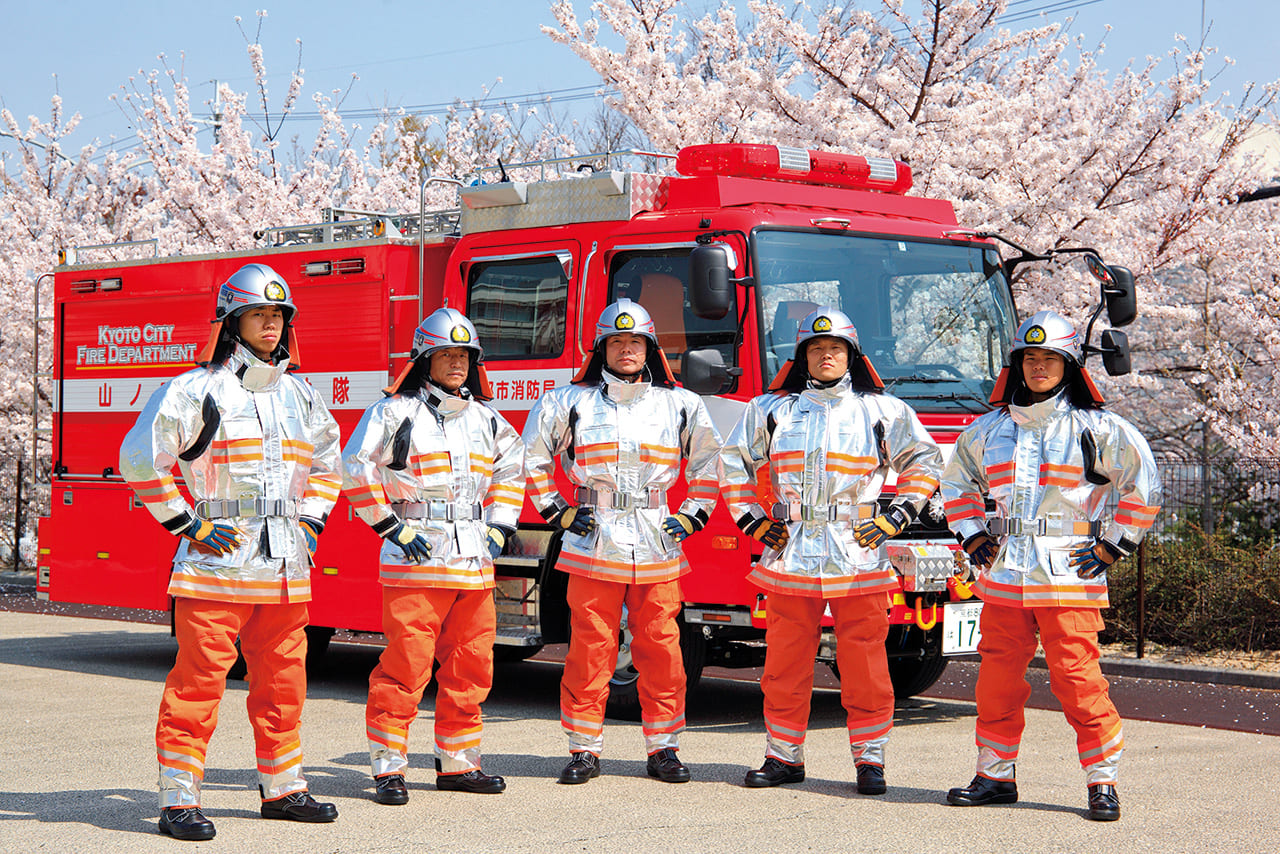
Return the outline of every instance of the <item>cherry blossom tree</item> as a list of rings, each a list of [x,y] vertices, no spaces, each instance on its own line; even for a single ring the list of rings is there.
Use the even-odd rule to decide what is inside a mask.
[[[138,144],[123,153],[89,144],[76,151],[65,150],[79,117],[66,118],[61,98],[53,97],[49,119],[20,121],[10,111],[0,111],[0,131],[17,154],[0,171],[0,447],[0,544],[12,539],[15,493],[13,476],[19,456],[47,473],[50,465],[48,435],[38,436],[33,464],[33,371],[49,369],[49,330],[34,323],[33,310],[49,315],[52,301],[52,271],[60,252],[96,246],[91,261],[136,257],[141,249],[132,242],[155,241],[160,256],[253,248],[255,231],[269,225],[319,222],[325,208],[416,213],[423,180],[429,173],[463,177],[494,164],[571,153],[571,142],[529,108],[487,108],[483,95],[475,104],[457,103],[444,117],[413,117],[389,110],[369,128],[343,122],[340,92],[313,95],[319,126],[309,143],[282,138],[281,127],[303,97],[301,59],[278,106],[269,98],[265,57],[255,39],[246,35],[246,50],[256,83],[247,93],[219,87],[215,138],[208,136],[207,104],[192,104],[189,82],[161,56],[160,68],[128,81],[118,101],[137,131]],[[427,187],[428,205],[440,208],[456,205],[456,189],[442,183]],[[34,385],[46,421],[51,399],[47,379]],[[29,530],[47,496],[27,496]],[[38,334],[41,364],[32,365]]]
[[[1084,244],[1139,274],[1141,317],[1129,331],[1138,371],[1124,383],[1106,382],[1099,365],[1092,370],[1118,405],[1169,448],[1202,447],[1201,423],[1240,452],[1280,456],[1280,391],[1274,366],[1280,323],[1276,267],[1274,201],[1246,211],[1233,203],[1242,192],[1255,189],[1260,167],[1242,146],[1275,106],[1278,85],[1248,86],[1233,102],[1213,89],[1212,52],[1177,41],[1166,56],[1104,72],[1105,44],[1087,45],[1055,23],[1015,32],[998,26],[1006,0],[887,0],[832,5],[755,0],[702,15],[678,0],[596,0],[582,18],[569,0],[552,4],[558,26],[544,28],[552,38],[573,48],[617,94],[610,101],[662,150],[700,142],[764,142],[888,155],[912,164],[916,193],[953,200],[962,224],[1003,234],[1032,250]],[[1015,289],[1023,313],[1054,306],[1083,325],[1098,288],[1076,269],[1021,266]]]

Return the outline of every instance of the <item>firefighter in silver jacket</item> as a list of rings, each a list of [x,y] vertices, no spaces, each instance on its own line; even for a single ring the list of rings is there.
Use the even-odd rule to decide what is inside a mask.
[[[228,671],[237,658],[237,637],[249,671],[248,707],[255,737],[263,817],[332,822],[337,809],[311,800],[302,771],[299,725],[305,693],[305,634],[312,554],[340,488],[338,427],[315,390],[288,373],[298,357],[291,323],[296,313],[286,281],[268,266],[249,263],[218,288],[213,334],[197,368],[172,379],[153,394],[122,443],[120,470],[151,514],[169,531],[181,537],[168,590],[174,598],[174,623],[180,651],[165,684],[156,735],[160,772],[161,831],[182,839],[212,839],[215,827],[199,810],[204,761]],[[171,471],[176,462],[196,506],[189,505],[177,488]]]
[[[676,386],[646,309],[623,298],[605,308],[597,322],[592,355],[571,384],[543,395],[532,409],[523,434],[531,498],[543,517],[564,531],[557,568],[569,574],[568,601],[571,612],[571,638],[561,689],[562,725],[568,737],[571,757],[558,782],[577,785],[599,775],[609,680],[615,665],[624,606],[634,638],[631,651],[637,668],[643,732],[648,753],[647,774],[667,782],[686,782],[691,774],[677,757],[679,734],[685,727],[685,677],[679,643],[680,577],[690,570],[680,542],[703,528],[716,502],[719,437],[699,396]],[[686,461],[687,495],[678,510],[671,511],[668,494],[679,478],[682,459]],[[569,496],[560,495],[553,480],[557,457],[574,489]]]
[[[976,419],[960,436],[940,486],[949,523],[980,573],[975,586],[984,603],[980,623],[982,660],[977,685],[977,775],[968,787],[950,790],[948,801],[961,806],[1016,802],[1015,766],[1023,724],[1023,708],[1032,690],[1022,677],[1041,640],[1054,692],[1077,735],[1078,754],[1088,785],[1089,818],[1114,821],[1121,814],[1115,786],[1123,743],[1122,726],[1099,666],[1097,633],[1103,626],[1100,610],[1108,606],[1106,569],[1133,551],[1153,522],[1161,504],[1161,481],[1147,442],[1127,421],[1100,408],[1103,402],[1084,367],[1079,339],[1069,320],[1054,312],[1041,310],[1019,326],[1009,359],[990,401],[1001,407]],[[987,499],[994,503],[994,513],[984,510]]]
[[[834,617],[842,697],[860,794],[883,794],[885,749],[893,720],[893,695],[885,647],[888,630],[888,592],[899,587],[885,547],[886,540],[905,529],[935,489],[942,466],[941,452],[910,407],[888,394],[868,359],[860,352],[855,326],[843,312],[824,306],[801,320],[794,359],[786,363],[766,394],[752,399],[726,442],[722,458],[726,502],[739,527],[764,545],[764,552],[748,578],[767,592],[766,661],[761,681],[767,738],[765,763],[745,776],[748,787],[769,787],[804,780],[803,752],[821,620],[826,606]],[[767,465],[775,502],[768,508],[760,505],[755,486],[758,471]],[[897,472],[897,493],[887,510],[877,504],[890,470]]]
[[[470,321],[454,308],[440,308],[425,319],[416,330],[410,360],[387,397],[368,408],[344,448],[344,488],[357,513],[384,539],[378,561],[383,594],[383,628],[388,644],[370,678],[365,727],[378,803],[397,805],[407,803],[408,732],[437,658],[440,662],[434,726],[438,789],[496,794],[506,789],[503,778],[481,772],[482,703],[492,686],[496,618],[494,600],[494,561],[515,529],[523,500],[523,449],[516,431],[485,402],[491,399],[480,342]]]

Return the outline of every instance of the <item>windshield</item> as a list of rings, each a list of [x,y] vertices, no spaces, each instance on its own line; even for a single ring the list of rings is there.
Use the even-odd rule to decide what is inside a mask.
[[[754,233],[759,301],[763,314],[765,377],[772,377],[793,354],[799,321],[818,306],[832,306],[846,313],[857,327],[859,341],[890,393],[910,401],[915,409],[939,411],[983,410],[1009,348],[1016,315],[997,252],[992,247],[816,232],[761,230]]]

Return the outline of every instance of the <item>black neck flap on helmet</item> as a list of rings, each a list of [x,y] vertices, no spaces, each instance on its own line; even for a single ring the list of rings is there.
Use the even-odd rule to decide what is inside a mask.
[[[428,383],[432,382],[430,378],[430,361],[431,351],[409,361],[391,384],[382,390],[388,395],[396,394],[412,395],[417,393]],[[476,350],[468,349],[470,367],[467,377],[460,388],[466,389],[472,398],[481,401],[489,401],[494,398],[485,367]]]
[[[768,387],[768,392],[791,393],[803,391],[808,385],[811,378],[807,369],[807,361],[805,355],[809,341],[805,341],[793,358],[784,364]],[[868,358],[857,348],[842,339],[838,339],[845,343],[849,351],[849,365],[848,372],[853,389],[866,393],[878,394],[883,392],[884,384]]]
[[[673,388],[677,385],[664,352],[647,337],[645,337],[646,349],[645,371],[649,374],[648,380],[654,385],[666,388]],[[572,381],[573,384],[596,385],[602,381],[602,371],[607,367],[604,352],[608,337],[604,337],[592,351],[589,357]]]
[[[1030,390],[1026,385],[1022,369],[1022,359],[1025,349],[1018,349],[1011,354],[1011,365],[1003,367],[988,402],[995,406],[1004,408],[1011,404],[1025,406],[1032,403]],[[1051,396],[1065,389],[1071,404],[1080,409],[1103,409],[1105,401],[1085,369],[1076,364],[1073,359],[1064,358],[1064,378],[1047,396]]]

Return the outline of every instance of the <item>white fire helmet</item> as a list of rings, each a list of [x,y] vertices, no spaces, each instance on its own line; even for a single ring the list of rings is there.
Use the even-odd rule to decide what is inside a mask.
[[[863,391],[879,392],[885,387],[870,361],[860,349],[856,328],[849,317],[844,312],[829,306],[823,306],[811,312],[801,320],[797,331],[794,357],[785,363],[769,385],[769,391],[796,391],[802,389],[809,378],[805,358],[805,350],[809,341],[819,337],[833,337],[850,345],[849,362],[849,375],[855,387]]]
[[[1083,364],[1083,353],[1078,334],[1071,322],[1061,315],[1051,310],[1042,310],[1035,313],[1018,327],[1010,352],[1010,362],[1017,351],[1032,348],[1041,348],[1051,350],[1058,353],[1079,367]]]
[[[265,264],[250,263],[237,270],[218,290],[215,312],[215,321],[222,321],[237,315],[250,308],[274,305],[280,307],[286,324],[291,324],[297,310],[292,300],[289,286],[282,276]]]
[[[385,389],[389,394],[419,388],[429,375],[430,353],[452,347],[462,347],[471,351],[470,368],[464,387],[477,399],[483,401],[491,400],[493,396],[483,361],[483,351],[474,325],[457,309],[442,307],[423,319],[415,330],[409,360],[395,380]]]
[[[622,298],[609,305],[602,311],[597,322],[592,348],[599,348],[607,336],[623,333],[634,333],[647,338],[657,348],[658,342],[654,324],[648,311],[641,305],[626,298]]]
[[[860,349],[855,326],[845,313],[830,307],[820,307],[801,320],[797,331],[795,353],[798,359],[803,353],[807,342],[814,338],[824,336],[835,337],[851,345],[851,357],[860,353]]]
[[[475,327],[468,318],[456,309],[445,307],[436,310],[425,318],[416,328],[410,353],[410,359],[414,360],[438,350],[451,347],[462,347],[475,351],[475,362],[481,361],[483,357],[483,350],[479,342]]]
[[[1072,323],[1062,315],[1050,310],[1040,310],[1019,325],[1009,352],[1008,364],[1001,370],[989,399],[993,405],[1002,406],[1010,404],[1025,386],[1020,367],[1021,357],[1017,355],[1020,351],[1032,348],[1040,348],[1056,352],[1064,358],[1068,365],[1064,381],[1073,404],[1082,407],[1104,405],[1104,400],[1085,367],[1081,340]]]
[[[675,387],[674,375],[659,344],[655,326],[649,313],[643,306],[627,298],[620,298],[602,311],[597,322],[591,352],[587,359],[573,379],[573,383],[598,382],[605,366],[604,343],[609,336],[624,333],[634,333],[647,339],[651,346],[647,347],[646,363],[652,383],[665,387]]]

